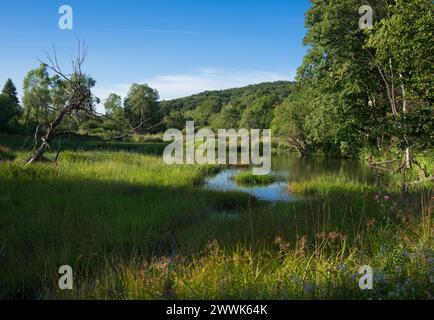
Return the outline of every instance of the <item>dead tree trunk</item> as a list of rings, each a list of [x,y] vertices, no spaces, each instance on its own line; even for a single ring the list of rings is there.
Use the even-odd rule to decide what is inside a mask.
[[[64,74],[58,64],[55,49],[53,57],[47,54],[46,56],[48,63],[40,61],[55,73],[61,80],[66,93],[64,108],[55,108],[51,106],[47,106],[55,112],[54,120],[47,124],[43,125],[39,125],[35,132],[35,139],[33,152],[27,160],[27,165],[36,162],[46,160],[44,154],[50,147],[50,143],[53,137],[55,137],[60,126],[66,116],[94,115],[95,114],[94,105],[94,99],[91,93],[90,86],[85,75],[82,71],[82,65],[85,59],[87,52],[87,48],[83,47],[79,44],[78,56],[73,62],[73,72],[69,75]],[[38,129],[42,127],[41,131]]]

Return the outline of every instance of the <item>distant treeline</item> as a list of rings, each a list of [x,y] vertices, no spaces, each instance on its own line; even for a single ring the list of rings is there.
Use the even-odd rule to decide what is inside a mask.
[[[264,83],[244,87],[217,91],[209,91],[183,98],[159,102],[159,107],[164,123],[167,128],[176,128],[180,129],[184,128],[186,120],[194,120],[197,127],[210,127],[214,129],[263,128],[269,128],[273,119],[273,112],[275,108],[289,97],[294,87],[293,83],[286,81],[280,81],[276,82]]]

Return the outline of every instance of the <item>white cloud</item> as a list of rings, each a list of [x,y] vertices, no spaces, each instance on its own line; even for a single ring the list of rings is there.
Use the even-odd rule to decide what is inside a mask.
[[[161,75],[157,75],[148,79],[143,79],[135,82],[138,83],[146,83],[151,87],[158,91],[161,99],[171,99],[183,97],[209,90],[218,90],[245,86],[252,84],[282,80],[293,80],[295,74],[282,74],[270,72],[256,71],[230,71],[211,68],[202,68],[193,73]],[[103,100],[111,93],[115,93],[123,97],[126,95],[131,84],[116,84],[108,86],[96,87],[94,94]]]

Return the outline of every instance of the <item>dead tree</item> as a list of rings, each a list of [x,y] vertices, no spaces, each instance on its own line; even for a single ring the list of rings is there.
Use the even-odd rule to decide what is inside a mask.
[[[142,120],[138,125],[127,124],[129,128],[127,132],[120,134],[108,139],[96,135],[62,130],[61,125],[64,120],[69,117],[74,120],[77,125],[86,117],[96,118],[104,116],[96,112],[95,105],[98,99],[93,96],[91,92],[91,87],[85,74],[81,69],[87,54],[87,47],[79,42],[77,58],[72,61],[72,74],[65,74],[60,67],[57,58],[56,51],[53,46],[53,55],[46,54],[46,62],[39,60],[42,63],[59,77],[62,83],[62,87],[66,93],[62,107],[45,106],[53,112],[54,116],[50,122],[45,124],[39,124],[34,132],[33,152],[27,159],[27,165],[36,162],[50,161],[43,154],[51,148],[51,141],[55,138],[59,138],[65,136],[91,137],[103,141],[108,141],[121,140],[133,134],[145,124],[152,119]],[[159,126],[163,122],[160,122],[145,129],[147,130]]]
[[[34,135],[34,140],[33,151],[31,155],[27,160],[27,165],[36,162],[47,161],[43,154],[51,147],[51,140],[59,134],[59,127],[66,117],[71,117],[78,121],[81,116],[86,115],[95,116],[95,99],[92,94],[86,76],[82,71],[82,66],[87,54],[87,47],[79,44],[78,55],[72,63],[72,74],[65,74],[59,66],[55,49],[53,47],[53,55],[46,54],[46,62],[38,60],[60,77],[66,93],[64,106],[60,108],[50,107],[54,114],[54,118],[49,123],[43,124],[39,124],[36,129]]]

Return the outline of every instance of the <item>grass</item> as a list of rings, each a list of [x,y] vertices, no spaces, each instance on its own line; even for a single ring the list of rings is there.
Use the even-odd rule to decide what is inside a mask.
[[[294,193],[302,195],[318,195],[327,196],[328,194],[345,193],[360,193],[371,192],[375,189],[366,183],[362,183],[344,176],[342,175],[321,175],[308,180],[290,182],[289,186],[289,190]]]
[[[291,185],[296,192],[316,195],[300,202],[272,204],[253,200],[244,194],[207,191],[199,188],[203,178],[217,170],[215,166],[166,166],[151,144],[135,144],[127,151],[130,144],[99,145],[91,151],[94,141],[71,141],[67,151],[62,152],[57,164],[38,164],[25,167],[22,161],[28,153],[15,149],[17,160],[0,164],[0,299],[224,299],[311,299],[378,299],[433,299],[434,262],[433,225],[432,219],[433,203],[433,187],[403,195],[396,191],[378,190],[362,183],[335,176],[327,176]],[[74,271],[74,291],[58,290],[58,267],[70,264]],[[363,264],[374,267],[374,290],[363,291],[358,288],[358,270]]]
[[[16,157],[14,153],[7,147],[3,146],[0,145],[0,162],[5,161],[13,161]]]
[[[254,175],[251,171],[243,170],[236,175],[235,174],[234,179],[237,184],[246,185],[265,185],[274,183],[277,179],[272,175]]]

